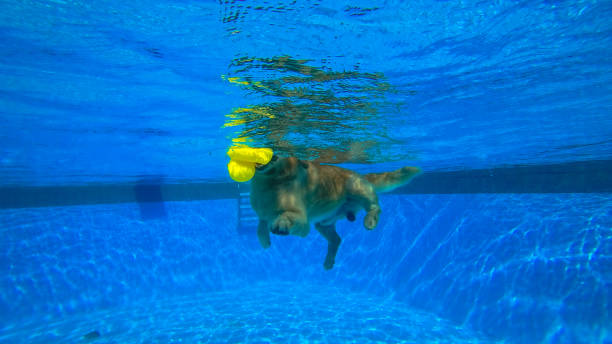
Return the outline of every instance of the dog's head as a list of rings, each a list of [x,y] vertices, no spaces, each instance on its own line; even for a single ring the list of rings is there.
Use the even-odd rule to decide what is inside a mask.
[[[266,165],[258,164],[256,166],[256,176],[265,177],[290,177],[298,175],[300,169],[307,169],[309,164],[294,157],[279,157],[274,155],[270,161]]]

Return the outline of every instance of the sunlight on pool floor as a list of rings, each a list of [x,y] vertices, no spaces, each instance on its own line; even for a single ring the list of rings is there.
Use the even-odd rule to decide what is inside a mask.
[[[226,291],[147,302],[110,310],[98,311],[53,321],[39,322],[4,330],[0,340],[7,342],[49,343],[53,342],[90,343],[267,343],[271,342],[286,343],[407,343],[480,343],[484,342],[469,331],[453,325],[440,318],[393,301],[332,287],[320,285],[279,282],[261,284],[238,290]]]

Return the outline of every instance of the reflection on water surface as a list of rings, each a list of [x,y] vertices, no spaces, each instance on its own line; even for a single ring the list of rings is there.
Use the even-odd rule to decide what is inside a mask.
[[[397,143],[388,134],[392,128],[389,116],[397,105],[388,100],[388,95],[395,91],[382,73],[362,73],[356,65],[353,71],[336,71],[310,65],[310,61],[296,59],[286,56],[269,58],[240,57],[233,60],[224,79],[242,88],[251,95],[259,96],[264,102],[234,109],[227,117],[225,127],[237,127],[233,137],[234,142],[249,142],[250,145],[272,147],[277,153],[330,163],[350,162],[361,163],[376,163],[381,151]]]

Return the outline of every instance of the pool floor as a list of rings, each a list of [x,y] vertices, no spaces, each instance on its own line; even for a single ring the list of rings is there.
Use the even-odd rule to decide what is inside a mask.
[[[268,282],[235,290],[214,292],[153,301],[139,302],[118,308],[97,311],[79,315],[73,315],[60,319],[30,322],[4,328],[0,337],[0,342],[57,343],[274,343],[479,343],[488,342],[466,329],[454,325],[429,313],[414,309],[392,300],[323,285],[281,282]]]

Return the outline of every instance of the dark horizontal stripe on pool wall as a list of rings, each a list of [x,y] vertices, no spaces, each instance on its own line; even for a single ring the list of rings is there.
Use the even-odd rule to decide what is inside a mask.
[[[545,165],[527,166],[474,170],[439,172],[426,172],[416,178],[409,184],[392,192],[394,194],[447,194],[470,193],[607,193],[612,192],[612,160]],[[19,208],[97,204],[163,202],[168,201],[189,201],[238,198],[240,192],[248,192],[248,184],[228,183],[200,183],[164,184],[160,183],[105,184],[74,186],[20,186],[0,187],[0,208]]]
[[[127,203],[138,203],[174,201],[187,201],[238,198],[238,188],[237,183],[197,183],[175,184],[150,184],[144,185],[140,183],[127,184],[83,185],[73,186],[10,187],[0,187],[0,208],[18,208],[81,205]]]
[[[407,185],[392,192],[399,194],[449,194],[472,193],[607,193],[612,192],[612,160],[542,165],[504,167],[489,169],[425,173]]]

